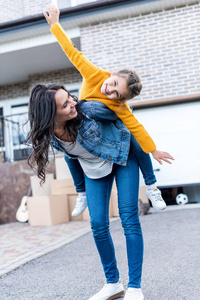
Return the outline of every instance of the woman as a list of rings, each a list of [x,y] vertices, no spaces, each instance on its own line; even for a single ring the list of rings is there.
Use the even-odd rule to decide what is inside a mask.
[[[129,279],[128,288],[124,300],[143,300],[144,298],[141,288],[141,279],[143,255],[143,241],[141,228],[139,220],[138,209],[139,168],[134,153],[130,151],[130,133],[123,123],[103,104],[99,102],[85,101],[77,103],[76,99],[70,95],[63,86],[54,84],[44,85],[39,84],[34,87],[31,93],[29,108],[29,117],[31,128],[27,139],[32,143],[33,151],[28,161],[32,167],[37,166],[37,172],[42,181],[45,181],[45,169],[49,163],[48,154],[49,146],[51,145],[58,150],[64,152],[66,158],[71,160],[75,166],[81,166],[85,174],[85,182],[88,206],[94,239],[100,256],[107,282],[101,290],[97,294],[90,298],[90,300],[97,300],[114,299],[124,294],[124,289],[122,285],[119,281],[119,274],[116,261],[114,248],[109,229],[109,202],[113,181],[115,177],[118,193],[118,200],[119,212],[126,239],[129,274]]]

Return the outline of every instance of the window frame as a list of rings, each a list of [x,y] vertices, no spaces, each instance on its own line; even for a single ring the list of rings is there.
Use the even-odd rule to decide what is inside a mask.
[[[16,146],[13,145],[13,134],[12,123],[10,122],[7,124],[9,125],[4,127],[4,146],[2,147],[0,147],[0,151],[1,153],[4,152],[5,154],[6,159],[5,161],[9,162],[13,162],[14,160],[14,150],[16,150]],[[3,114],[2,117],[11,117],[12,115],[12,110],[13,106],[27,105],[28,106],[29,99],[26,95],[26,97],[20,97],[13,99],[0,100],[0,106],[3,110]],[[27,148],[27,146],[23,144],[24,145],[19,145],[18,149],[23,149]]]

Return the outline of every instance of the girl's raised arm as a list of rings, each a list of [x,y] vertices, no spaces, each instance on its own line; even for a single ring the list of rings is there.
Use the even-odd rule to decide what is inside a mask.
[[[47,15],[47,12],[43,12],[44,16],[46,19],[49,25],[52,26],[56,23],[59,22],[59,18],[60,12],[58,8],[54,5],[53,4],[49,4],[48,6],[47,4],[48,13]]]
[[[74,65],[84,78],[90,78],[96,71],[97,73],[99,69],[86,58],[81,51],[78,51],[75,47],[71,40],[64,31],[59,23],[59,18],[60,12],[55,6],[51,4],[51,5],[47,6],[48,12],[43,12],[44,15],[47,21],[51,27],[51,31],[56,38],[58,42],[69,59]],[[98,77],[96,81],[99,81]]]

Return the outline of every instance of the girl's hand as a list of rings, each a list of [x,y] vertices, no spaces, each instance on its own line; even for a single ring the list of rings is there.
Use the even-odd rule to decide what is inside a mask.
[[[45,12],[43,12],[44,16],[51,27],[52,26],[56,23],[59,22],[59,18],[60,12],[58,8],[54,5],[52,4],[48,4],[50,5],[47,5],[48,14]]]
[[[157,150],[153,150],[155,151],[151,152],[153,157],[162,165],[163,161],[162,163],[162,160],[170,164],[171,164],[171,161],[167,160],[169,159],[174,160],[174,159],[169,153]]]

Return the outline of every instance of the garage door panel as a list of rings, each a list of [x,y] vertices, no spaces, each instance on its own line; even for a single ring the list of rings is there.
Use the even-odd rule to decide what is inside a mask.
[[[189,103],[153,108],[135,111],[136,118],[142,123],[153,139],[157,146],[157,149],[168,152],[175,158],[171,166],[164,162],[162,166],[152,158],[153,165],[154,169],[159,169],[161,170],[155,173],[159,186],[172,186],[188,184],[200,183],[200,106],[200,102],[192,102],[194,103]]]

